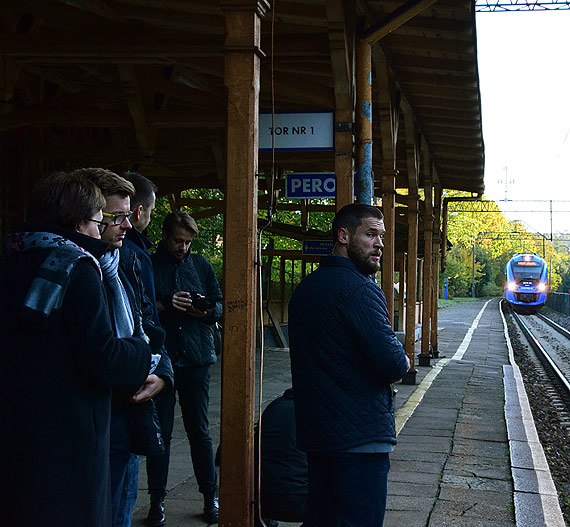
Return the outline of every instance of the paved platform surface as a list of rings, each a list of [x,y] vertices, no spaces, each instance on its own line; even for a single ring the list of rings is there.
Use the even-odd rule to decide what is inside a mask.
[[[534,428],[530,411],[525,405],[524,388],[509,360],[509,351],[496,299],[489,302],[480,301],[456,304],[439,312],[439,360],[432,360],[431,367],[419,367],[415,386],[398,385],[397,408],[398,445],[391,457],[388,504],[385,527],[544,527],[564,527],[553,486]],[[206,525],[201,516],[202,501],[195,480],[179,409],[175,421],[169,482],[169,493],[166,499],[167,525],[171,527],[196,527]],[[290,386],[289,358],[287,351],[273,350],[265,353],[263,392],[265,405]],[[212,368],[210,414],[211,430],[216,446],[219,441],[220,396],[220,363]],[[144,458],[141,458],[140,489],[133,521],[134,526],[144,525],[148,504]],[[281,527],[291,527],[299,524],[280,522]]]

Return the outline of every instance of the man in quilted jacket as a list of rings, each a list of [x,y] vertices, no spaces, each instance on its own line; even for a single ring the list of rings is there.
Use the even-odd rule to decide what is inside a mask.
[[[403,376],[409,367],[409,362],[390,325],[384,294],[373,278],[379,269],[385,231],[382,212],[374,207],[362,204],[351,204],[342,208],[334,218],[332,228],[334,246],[332,255],[323,258],[319,268],[304,279],[295,291],[289,305],[289,334],[298,446],[307,452],[309,471],[309,507],[304,527],[381,527],[384,521],[387,493],[387,481],[390,464],[389,455],[396,441],[393,396],[390,384]]]

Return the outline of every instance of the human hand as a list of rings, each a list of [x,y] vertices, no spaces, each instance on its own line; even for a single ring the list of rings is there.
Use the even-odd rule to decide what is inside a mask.
[[[185,291],[178,291],[173,294],[172,299],[172,306],[177,310],[183,312],[187,312],[188,308],[193,304],[189,296],[189,293]]]
[[[150,374],[144,383],[134,396],[131,398],[131,402],[138,404],[146,402],[154,397],[163,389],[165,385],[165,381],[161,378],[154,374]]]
[[[410,369],[410,365],[411,365],[409,357],[406,354],[407,370],[408,372]]]
[[[192,305],[190,305],[186,311],[188,315],[199,318],[203,318],[207,313],[196,308]]]

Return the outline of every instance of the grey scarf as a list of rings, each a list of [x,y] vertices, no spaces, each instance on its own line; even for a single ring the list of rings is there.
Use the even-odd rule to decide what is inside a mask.
[[[134,317],[127,293],[118,275],[119,259],[119,249],[106,252],[99,260],[101,267],[104,282],[110,294],[110,308],[111,316],[116,336],[122,338],[133,336],[135,325]]]

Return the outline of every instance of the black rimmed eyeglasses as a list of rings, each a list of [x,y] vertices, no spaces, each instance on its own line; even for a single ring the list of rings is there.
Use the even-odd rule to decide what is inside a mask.
[[[92,221],[96,223],[100,235],[102,235],[106,230],[109,224],[105,222],[94,219],[89,219],[86,221]]]
[[[131,217],[132,217],[133,211],[129,211],[126,213],[118,214],[114,214],[103,212],[102,213],[103,217],[109,218],[112,219],[113,224],[116,225],[121,225],[126,219],[130,221]]]

